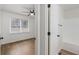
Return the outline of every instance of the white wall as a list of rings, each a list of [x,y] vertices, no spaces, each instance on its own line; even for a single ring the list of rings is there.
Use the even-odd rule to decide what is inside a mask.
[[[64,34],[63,38],[65,42],[67,42],[79,45],[79,18],[73,18],[71,19],[65,19],[64,26]]]
[[[78,49],[79,45],[79,9],[75,9],[71,10],[64,12],[64,17],[63,30],[63,48],[69,51],[79,54],[79,47]]]
[[[3,29],[3,34],[4,40],[2,40],[2,44],[7,43],[13,42],[21,40],[30,38],[34,38],[35,36],[35,21],[34,17],[29,17],[29,32],[23,33],[25,32],[21,33],[10,33],[9,26],[9,24],[11,17],[15,17],[22,18],[27,20],[28,18],[28,17],[14,13],[6,12],[8,11],[3,11],[3,20],[2,18],[4,26],[3,24],[2,28],[3,27],[2,31]],[[2,12],[2,11],[1,10],[1,12]]]

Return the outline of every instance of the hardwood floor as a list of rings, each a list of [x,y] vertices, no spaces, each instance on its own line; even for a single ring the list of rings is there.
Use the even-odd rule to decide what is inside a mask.
[[[4,55],[34,55],[35,53],[35,39],[31,38],[33,39],[30,39],[26,40],[13,43],[7,44],[1,46],[1,54]]]
[[[31,39],[25,40],[12,43],[6,44],[1,46],[1,54],[4,55],[35,55],[35,38],[33,38]],[[59,54],[62,55],[78,55],[69,51],[67,51],[63,49],[62,48]]]

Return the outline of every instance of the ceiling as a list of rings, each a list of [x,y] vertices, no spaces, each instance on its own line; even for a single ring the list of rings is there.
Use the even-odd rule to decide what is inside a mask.
[[[2,4],[3,8],[2,9],[6,11],[12,12],[25,15],[27,15],[29,14],[24,12],[29,12],[30,9],[34,9],[34,5],[32,4],[4,4],[3,6]]]
[[[34,4],[0,4],[0,8],[2,8],[3,10],[10,11],[10,12],[14,12],[19,14],[28,15],[28,13],[26,13],[24,11],[29,12],[29,10],[28,9],[34,9]],[[79,4],[61,4],[61,7],[63,8],[64,11],[69,11],[69,10],[72,10],[77,8],[79,8]],[[29,8],[27,9],[27,8]]]

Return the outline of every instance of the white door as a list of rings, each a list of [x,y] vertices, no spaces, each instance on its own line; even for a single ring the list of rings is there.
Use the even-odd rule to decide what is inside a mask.
[[[50,39],[50,46],[49,50],[50,48],[49,53],[51,55],[57,55],[58,54],[60,50],[60,45],[61,47],[60,42],[61,44],[61,40],[60,35],[61,37],[60,32],[61,30],[59,26],[60,26],[60,20],[62,19],[61,15],[62,17],[61,12],[61,10],[60,5],[54,4],[52,4],[50,8],[50,34],[51,32]]]

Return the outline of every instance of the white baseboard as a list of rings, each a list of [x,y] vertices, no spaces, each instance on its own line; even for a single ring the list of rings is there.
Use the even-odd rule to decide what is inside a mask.
[[[62,49],[66,50],[79,55],[79,45],[72,44],[67,42],[63,42],[62,45]]]

